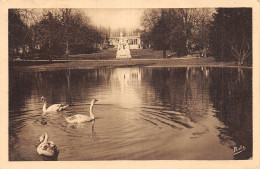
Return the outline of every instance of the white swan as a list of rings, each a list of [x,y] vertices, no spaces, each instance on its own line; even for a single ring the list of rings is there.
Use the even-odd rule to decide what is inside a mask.
[[[67,122],[70,123],[78,123],[87,122],[91,121],[95,119],[95,117],[93,113],[93,107],[94,103],[98,101],[97,99],[93,99],[91,102],[90,109],[90,116],[79,114],[74,115],[69,117],[64,117]]]
[[[44,96],[42,96],[41,99],[42,102],[44,102],[43,107],[43,117],[46,113],[53,112],[58,112],[63,110],[69,106],[67,105],[65,105],[65,106],[61,104],[54,104],[47,108],[46,104],[46,100]]]
[[[53,159],[58,157],[59,151],[57,147],[54,143],[55,142],[49,141],[48,140],[48,134],[45,132],[40,136],[39,141],[40,143],[37,148],[37,153],[40,155],[44,155],[44,156],[49,158],[53,158]]]

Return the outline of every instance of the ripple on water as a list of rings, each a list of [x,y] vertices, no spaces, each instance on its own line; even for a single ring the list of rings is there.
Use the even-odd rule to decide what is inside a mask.
[[[158,107],[154,107],[142,107],[140,114],[142,117],[142,119],[154,125],[160,126],[161,125],[167,125],[173,128],[177,129],[188,128],[192,128],[192,127],[190,123],[190,119],[182,113],[174,111],[169,110],[166,108]]]

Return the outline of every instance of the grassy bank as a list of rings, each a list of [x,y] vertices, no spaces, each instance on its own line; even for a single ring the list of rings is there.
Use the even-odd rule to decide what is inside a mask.
[[[162,59],[163,57],[163,51],[161,50],[144,49],[143,49],[132,49],[130,50],[132,58],[141,59]],[[166,56],[169,55],[173,55],[174,53],[169,50],[167,50],[166,55]]]
[[[110,48],[108,49],[94,53],[88,54],[69,55],[69,59],[74,60],[100,60],[115,59],[116,57],[116,55],[117,49],[113,48]],[[158,51],[151,49],[130,49],[130,52],[133,59],[158,59],[163,58],[163,51]],[[53,58],[59,60],[67,59],[68,58],[64,56],[60,56],[60,57]],[[173,52],[172,52],[168,50],[167,53],[167,55],[173,55]]]
[[[193,57],[189,58],[185,57],[186,58],[170,58],[162,59],[162,51],[154,51],[149,49],[135,50],[131,50],[132,58],[130,59],[116,59],[116,49],[109,49],[98,53],[89,54],[73,55],[70,56],[70,60],[60,59],[55,60],[51,61],[35,60],[21,60],[10,63],[10,68],[18,69],[26,71],[36,70],[46,70],[69,69],[89,69],[103,67],[126,67],[135,66],[158,67],[178,67],[197,66],[220,67],[238,67],[236,62],[216,62],[214,58],[210,57],[204,58],[197,58]],[[247,68],[252,68],[250,67],[244,67]]]
[[[116,59],[116,55],[117,49],[113,48],[108,48],[108,49],[96,52],[89,54],[85,54],[69,55],[68,57],[64,55],[62,56],[54,56],[53,55],[52,60],[101,60]],[[163,51],[159,51],[151,49],[131,49],[130,51],[133,59],[158,59],[163,58]],[[29,60],[44,60],[42,57],[38,56],[37,57],[31,56],[27,56],[29,57],[24,57],[27,58]],[[174,53],[169,50],[167,51],[167,55],[173,55]],[[49,57],[47,58],[44,59],[49,61]],[[24,59],[22,60],[27,60],[25,59]]]
[[[17,69],[25,71],[44,71],[49,70],[70,69],[90,69],[104,67],[127,67],[136,66],[157,67],[186,67],[188,66],[193,67],[197,66],[218,67],[237,67],[236,63],[230,62],[216,62],[214,58],[197,58],[179,59],[175,58],[173,59],[125,59],[117,60],[119,59],[103,60],[94,60],[76,61],[72,61],[64,62],[62,63],[58,61],[54,61],[49,64],[40,65],[22,66],[12,66],[13,69]]]
[[[118,51],[114,48],[110,48],[108,49],[94,53],[88,54],[83,54],[73,55],[69,55],[69,59],[74,60],[101,60],[112,59],[116,58],[116,51]],[[67,59],[67,58],[63,56],[63,57],[58,58],[60,59]]]
[[[115,59],[116,57],[116,53],[117,49],[113,48],[110,48],[105,50],[90,54],[86,54],[70,55],[70,59],[77,60],[97,60],[106,59],[104,60],[111,59]],[[163,57],[163,52],[162,50],[144,49],[130,49],[131,57],[134,59],[162,59]],[[172,52],[169,50],[167,50],[166,55],[174,55],[174,52]],[[60,59],[67,59],[64,57],[65,56],[58,58]]]

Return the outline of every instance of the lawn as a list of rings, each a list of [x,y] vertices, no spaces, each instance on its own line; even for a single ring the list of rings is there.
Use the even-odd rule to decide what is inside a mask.
[[[108,49],[93,53],[89,54],[83,54],[73,55],[69,55],[69,59],[72,60],[96,60],[111,59],[115,59],[116,57],[116,53],[117,49],[113,48],[108,48]],[[58,59],[66,59],[66,57],[64,56],[62,57],[58,57]]]
[[[161,50],[145,49],[132,49],[130,50],[132,58],[141,59],[159,59],[163,58],[163,51]],[[169,50],[167,50],[166,55],[166,56],[175,54]]]
[[[65,56],[66,55],[58,56],[51,56],[52,60],[103,60],[116,59],[117,48],[109,48],[107,49],[89,54],[85,54],[69,55],[69,57]],[[130,49],[130,52],[133,59],[163,59],[163,52],[162,50],[144,49]],[[42,58],[40,57],[38,57],[28,56],[21,60],[49,60],[49,57],[44,59],[40,59]],[[175,53],[168,50],[166,51],[166,56],[170,56],[172,57]],[[22,59],[16,58],[16,60],[20,60]]]
[[[43,60],[18,60],[14,62],[10,62],[8,66],[15,67],[21,69],[49,70],[54,69],[66,69],[70,68],[75,69],[85,69],[101,67],[117,67],[140,66],[165,67],[175,67],[198,66],[221,67],[237,67],[237,62],[216,62],[214,57],[200,57],[198,58],[194,55],[186,57],[179,58],[175,57],[166,58],[162,58],[162,51],[155,51],[151,49],[132,49],[131,51],[132,59],[116,59],[116,52],[117,50],[113,48],[108,48],[110,49],[105,50],[95,53],[90,54],[86,54],[70,55],[68,61],[65,56],[57,58],[53,58],[53,61]],[[167,50],[167,55],[172,55],[174,54]],[[246,65],[241,67],[247,67]],[[252,68],[249,65],[248,68]]]
[[[116,55],[117,49],[113,48],[108,48],[108,49],[94,53],[88,54],[69,55],[69,58],[72,60],[92,60],[115,59],[116,57]],[[130,49],[130,51],[132,58],[137,59],[159,59],[163,58],[163,51],[159,50],[158,51],[151,49]],[[57,57],[53,59],[68,59],[64,56],[60,56],[62,57]],[[173,55],[174,53],[170,51],[167,51],[166,55]]]

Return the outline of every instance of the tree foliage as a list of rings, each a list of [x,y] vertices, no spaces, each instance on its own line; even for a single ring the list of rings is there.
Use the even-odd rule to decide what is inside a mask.
[[[216,14],[212,17],[214,18],[211,29],[210,38],[211,51],[216,58],[223,61],[230,60],[236,60],[240,66],[246,61],[252,63],[252,8],[218,8]]]
[[[67,51],[71,54],[85,53],[89,53],[97,50],[97,47],[102,44],[105,37],[95,27],[90,24],[90,19],[86,16],[84,16],[80,10],[74,9],[69,9],[58,9],[54,11],[48,10],[40,22],[35,25],[36,29],[35,30],[37,35],[36,39],[39,39],[38,43],[45,47],[43,50],[44,53],[48,53],[49,50],[51,54],[55,55],[66,54]]]
[[[145,46],[148,46],[153,48],[157,50],[163,50],[163,57],[166,57],[166,50],[170,48],[170,39],[171,35],[173,26],[174,28],[173,21],[175,18],[175,11],[172,9],[149,9],[145,11],[141,21],[144,28],[144,30],[141,35],[142,41],[143,41]]]
[[[104,43],[105,37],[107,36],[107,32],[105,28],[100,27],[98,28],[92,25],[88,16],[87,16],[79,9],[62,8],[60,9],[44,9],[40,10],[42,14],[39,14],[39,11],[35,12],[31,9],[13,9],[9,10],[9,51],[17,51],[19,47],[30,46],[30,54],[36,54],[42,57],[51,57],[57,55],[84,53],[89,53],[98,50]]]
[[[9,55],[11,56],[16,54],[17,56],[19,49],[19,47],[24,48],[26,43],[27,44],[30,43],[30,33],[28,27],[22,20],[18,10],[14,9],[9,9],[8,16],[9,21],[8,24],[8,39],[9,51]]]
[[[191,50],[191,43],[197,43],[202,46],[207,47],[206,43],[205,36],[203,41],[202,38],[202,34],[205,34],[206,26],[204,25],[208,24],[210,16],[204,17],[206,16],[205,13],[210,13],[210,9],[198,9],[192,8],[178,9],[169,9],[149,9],[145,11],[141,21],[144,30],[141,36],[145,46],[150,46],[154,49],[161,50],[171,49],[171,50],[176,52],[178,56],[187,55]],[[200,18],[205,17],[204,21]],[[198,31],[203,28],[204,31]],[[202,43],[198,43],[201,39]],[[204,22],[204,24],[201,23]]]
[[[62,34],[62,25],[57,16],[54,16],[53,13],[49,12],[45,14],[44,14],[40,22],[33,26],[33,30],[35,31],[34,36],[34,42],[35,44],[39,44],[41,49],[41,55],[45,55],[48,56],[57,54],[61,54],[62,50],[60,42],[61,42]]]

